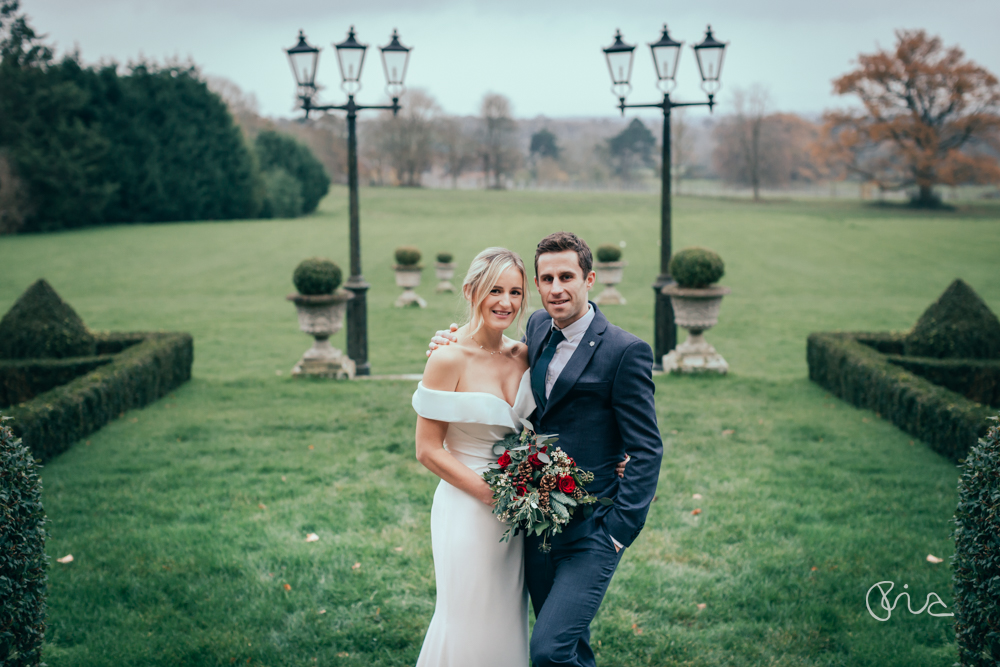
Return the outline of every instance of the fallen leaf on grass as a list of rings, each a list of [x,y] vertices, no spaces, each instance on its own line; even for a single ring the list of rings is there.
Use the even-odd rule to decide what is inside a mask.
[[[636,635],[641,635],[643,631],[641,627],[638,627],[638,625],[633,623],[632,628]]]
[[[276,370],[275,373],[276,376],[278,376],[282,375],[282,371],[280,370]]]
[[[704,497],[700,494],[698,493],[694,493],[692,497],[693,499],[698,500],[702,499]]]
[[[131,421],[131,423],[137,423],[139,421],[138,418],[132,418]]]
[[[319,536],[315,533],[311,533],[306,536],[305,541],[308,542],[314,542],[319,540]]]
[[[699,508],[695,508],[697,509],[692,510],[691,514],[694,515],[698,515],[700,514],[702,510]]]
[[[931,563],[937,564],[943,562],[943,559],[930,554],[929,553],[926,559],[926,560]]]
[[[868,423],[869,421],[870,420],[866,417],[862,418],[862,420],[863,423]]]
[[[705,603],[699,603],[695,606],[697,606],[698,611],[704,610],[707,606],[707,604]]]
[[[910,446],[913,446],[914,445],[914,441],[912,440],[910,440],[909,443]]]
[[[259,509],[264,510],[268,509],[267,508],[265,504],[261,503],[258,504]]]
[[[811,566],[811,571],[817,571],[818,569],[818,567],[814,566],[812,568]]]
[[[320,609],[318,612],[318,614],[325,614],[326,612],[326,610],[324,609]]]
[[[733,434],[735,433],[735,429],[724,429],[721,434],[724,436],[728,436]]]
[[[350,654],[347,652],[340,652],[336,654],[336,656],[341,658],[345,658],[349,657]]]
[[[764,424],[764,420],[761,418],[758,419],[758,424]]]
[[[361,565],[360,562],[356,562],[355,564],[351,566],[352,571],[353,570],[357,570],[360,569]]]
[[[281,480],[282,482],[286,482],[286,476],[281,476]]]
[[[677,435],[679,432],[679,431],[675,429],[676,430],[671,430],[671,434],[673,435]]]
[[[282,585],[285,591],[290,591],[291,589],[291,588],[290,584],[286,583]]]
[[[69,554],[65,556],[57,559],[57,562],[65,564],[73,562],[74,558],[72,554]]]
[[[85,443],[86,446],[90,446],[91,445],[91,441],[89,440],[88,439]],[[912,445],[912,440],[911,443]]]
[[[394,551],[398,552],[402,552],[403,551],[403,547],[399,546],[394,548]]]
[[[314,445],[309,445],[308,448],[310,450],[314,450]]]

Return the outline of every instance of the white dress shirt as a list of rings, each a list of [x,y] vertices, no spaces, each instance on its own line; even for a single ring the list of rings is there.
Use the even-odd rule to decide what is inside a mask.
[[[549,364],[545,380],[545,396],[548,398],[556,381],[575,351],[595,316],[593,306],[588,303],[588,312],[572,324],[561,330],[566,339],[558,343],[556,350]],[[553,319],[551,326],[553,330],[559,330]]]
[[[549,364],[545,380],[545,394],[547,399],[550,395],[553,387],[558,378],[582,340],[595,316],[593,306],[588,303],[588,312],[574,323],[561,330],[565,339],[557,344],[556,350]],[[612,541],[618,550],[622,549],[623,545],[613,537],[609,535]],[[553,330],[559,330],[553,319],[551,326]]]

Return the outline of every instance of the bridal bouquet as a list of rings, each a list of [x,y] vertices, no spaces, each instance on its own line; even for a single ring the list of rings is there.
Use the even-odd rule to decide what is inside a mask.
[[[573,459],[557,447],[550,451],[549,446],[558,439],[555,435],[537,435],[528,420],[521,419],[524,428],[520,434],[513,433],[494,445],[493,452],[499,457],[482,476],[493,491],[495,502],[493,511],[500,521],[508,523],[509,527],[500,540],[505,541],[521,532],[544,537],[539,550],[546,552],[550,550],[549,535],[560,533],[578,509],[588,516],[593,512],[592,503],[613,504],[610,498],[599,499],[585,491],[583,487],[593,480],[594,474],[577,467]]]

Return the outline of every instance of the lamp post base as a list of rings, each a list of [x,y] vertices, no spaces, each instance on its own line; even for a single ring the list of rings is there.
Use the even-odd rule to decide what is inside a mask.
[[[348,356],[355,365],[355,376],[370,376],[370,364],[368,360],[367,319],[366,293],[370,286],[360,274],[351,277],[343,286],[355,295],[348,303],[347,312],[347,348]]]

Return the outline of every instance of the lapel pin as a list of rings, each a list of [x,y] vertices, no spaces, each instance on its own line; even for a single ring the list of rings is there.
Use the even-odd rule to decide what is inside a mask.
[[[589,345],[594,347],[595,343],[594,341],[590,341]]]

